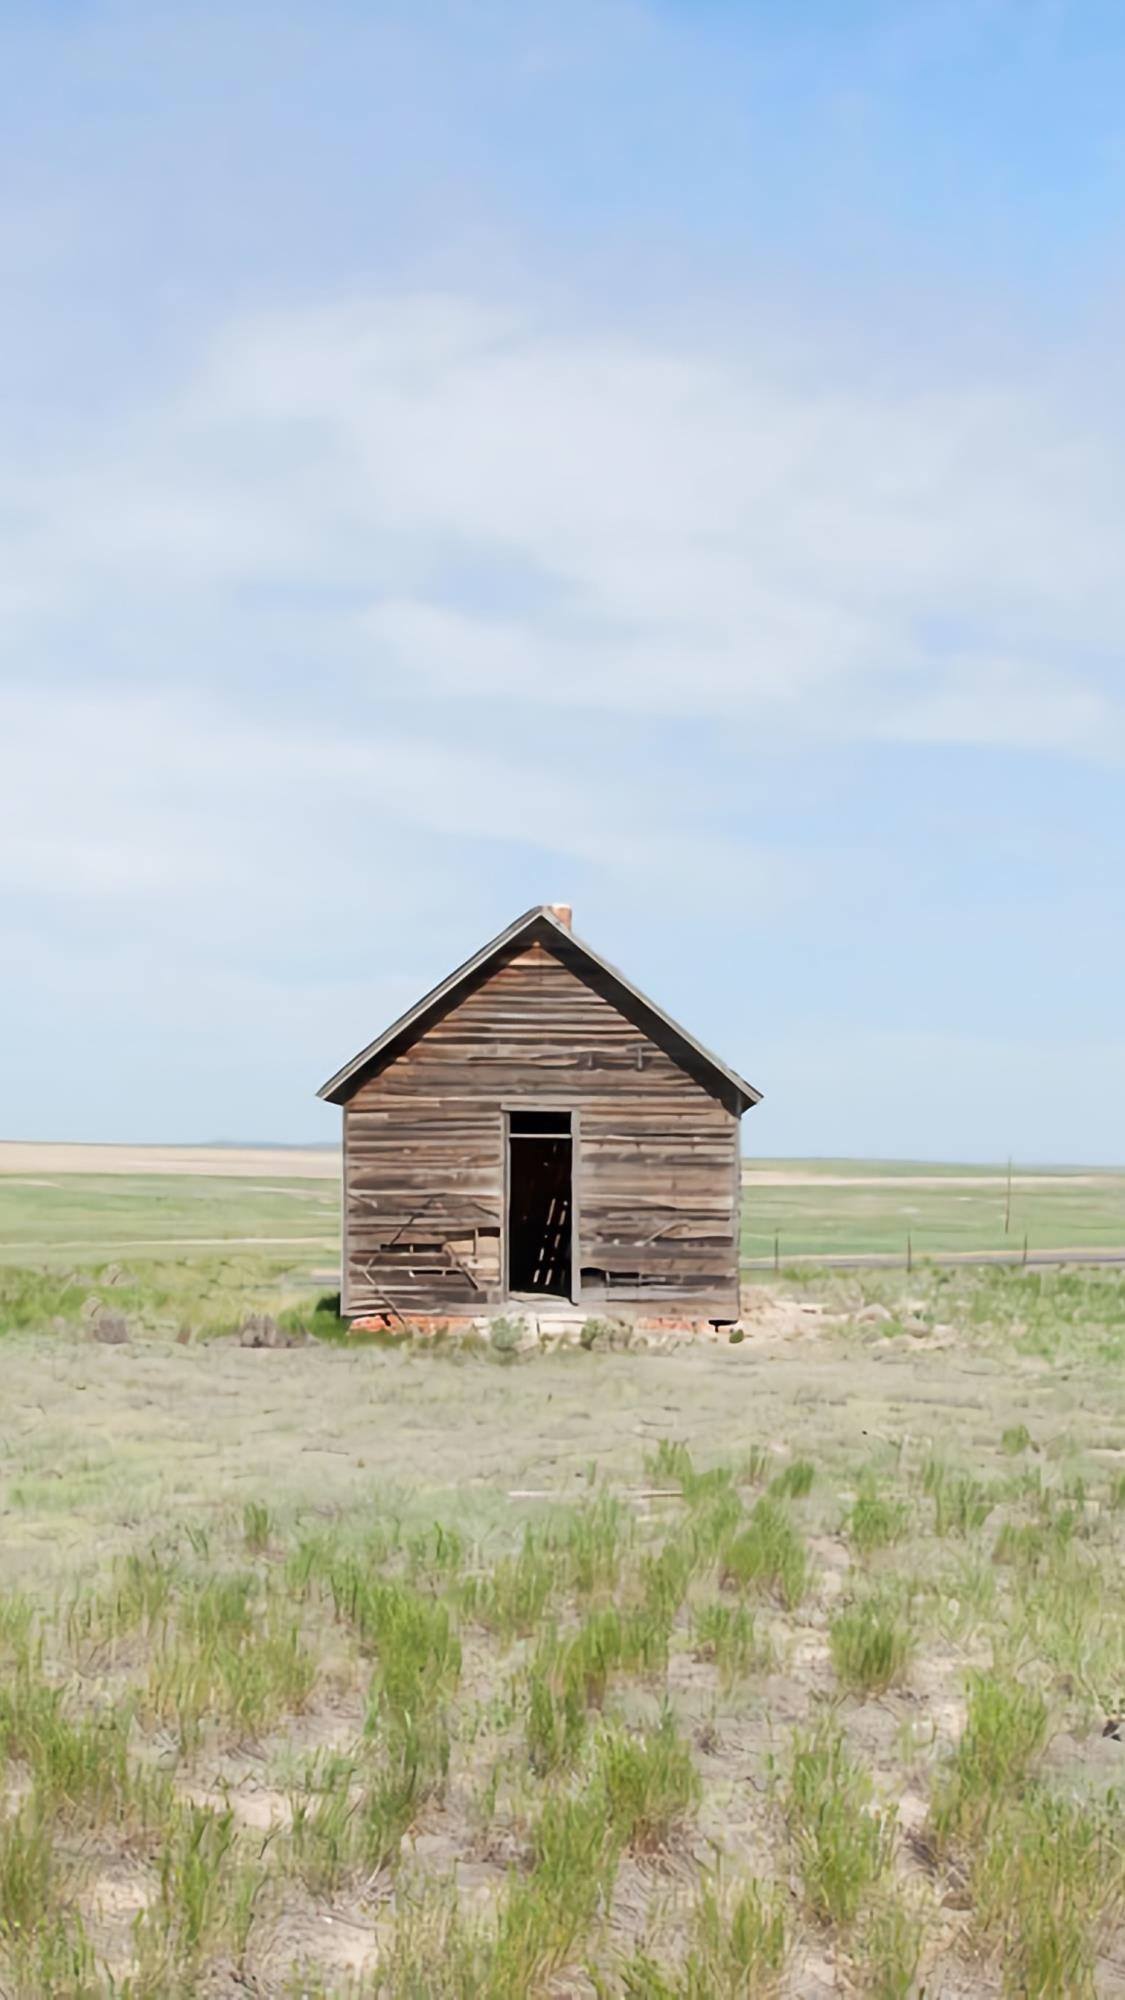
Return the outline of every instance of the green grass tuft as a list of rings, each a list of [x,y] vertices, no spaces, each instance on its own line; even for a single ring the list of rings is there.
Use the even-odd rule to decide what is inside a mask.
[[[851,1693],[866,1696],[880,1694],[903,1679],[914,1650],[914,1636],[891,1604],[878,1598],[867,1598],[842,1610],[831,1622],[829,1634],[833,1665],[841,1686]]]
[[[809,1581],[807,1553],[803,1541],[784,1507],[772,1498],[762,1498],[754,1506],[743,1529],[732,1537],[726,1548],[722,1564],[723,1582],[774,1594],[787,1609],[796,1606],[805,1595]]]

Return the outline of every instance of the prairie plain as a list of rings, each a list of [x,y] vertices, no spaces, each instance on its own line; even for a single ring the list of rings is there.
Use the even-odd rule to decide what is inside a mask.
[[[0,1142],[0,1261],[56,1261],[86,1251],[108,1257],[137,1250],[205,1252],[226,1243],[269,1250],[288,1247],[298,1263],[333,1272],[339,1237],[339,1155],[331,1148],[69,1146]],[[749,1160],[744,1166],[742,1252],[748,1264],[772,1263],[775,1250],[786,1264],[820,1256],[866,1253],[904,1257],[908,1241],[918,1259],[950,1252],[1019,1253],[1026,1241],[1032,1253],[1101,1248],[1125,1253],[1125,1168],[1014,1168],[973,1166],[907,1162]]]
[[[581,1345],[545,1351],[503,1321],[480,1346],[349,1341],[323,1293],[333,1254],[332,1188],[302,1176],[295,1196],[254,1180],[216,1217],[216,1178],[146,1193],[122,1175],[110,1242],[104,1185],[21,1191],[0,1283],[0,1775],[0,1994],[86,2000],[237,1994],[404,2000],[543,1995],[701,2000],[709,1996],[1112,1995],[1125,1993],[1125,1280],[1113,1270],[803,1273],[747,1287],[742,1338],[630,1348],[616,1329],[592,1322]],[[294,1346],[244,1347],[238,1328],[265,1311]]]

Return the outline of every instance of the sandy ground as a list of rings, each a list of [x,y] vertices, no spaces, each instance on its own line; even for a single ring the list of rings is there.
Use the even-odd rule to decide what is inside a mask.
[[[169,1174],[260,1179],[311,1178],[337,1179],[341,1162],[336,1148],[124,1145],[22,1141],[0,1141],[0,1175],[30,1177],[58,1174],[122,1175]],[[790,1168],[743,1166],[743,1185],[760,1187],[994,1189],[999,1185],[996,1174],[826,1174],[801,1165]],[[1013,1188],[1105,1186],[1120,1178],[1111,1172],[1012,1174]]]
[[[625,1858],[613,1899],[614,1940],[623,1944],[650,1922],[674,1935],[692,1878],[723,1853],[732,1872],[773,1872],[780,1849],[769,1776],[790,1735],[831,1703],[901,1830],[895,1878],[910,1893],[928,1880],[908,1836],[924,1825],[934,1770],[964,1726],[966,1669],[987,1663],[988,1643],[971,1622],[929,1630],[906,1683],[869,1702],[841,1696],[831,1669],[827,1624],[850,1583],[851,1556],[839,1527],[860,1463],[883,1450],[903,1490],[914,1487],[932,1451],[992,1476],[1013,1471],[1000,1440],[1007,1425],[1027,1425],[1038,1464],[1054,1482],[1079,1468],[1099,1486],[1125,1465],[1125,1391],[1119,1374],[1078,1353],[1059,1367],[944,1323],[894,1337],[835,1317],[820,1301],[754,1286],[741,1345],[700,1340],[671,1351],[547,1353],[509,1364],[424,1350],[307,1346],[286,1351],[188,1343],[140,1333],[117,1347],[69,1333],[6,1337],[0,1352],[0,1584],[66,1602],[71,1583],[185,1521],[214,1553],[237,1541],[244,1503],[267,1501],[281,1537],[319,1529],[358,1509],[414,1529],[441,1519],[493,1557],[515,1542],[539,1498],[582,1499],[596,1474],[660,1527],[676,1523],[681,1502],[644,1464],[661,1439],[686,1442],[701,1461],[742,1456],[751,1445],[816,1462],[816,1488],[799,1512],[815,1574],[810,1595],[792,1614],[761,1608],[758,1623],[775,1650],[772,1663],[726,1692],[695,1649],[674,1647],[667,1687],[705,1787],[697,1825],[669,1855]],[[286,1822],[293,1756],[345,1746],[363,1726],[363,1699],[326,1671],[310,1710],[251,1746],[205,1750],[176,1771],[183,1795],[225,1807],[259,1836]],[[514,1854],[505,1806],[483,1837],[476,1803],[500,1738],[474,1724],[456,1744],[449,1786],[409,1834],[407,1866],[440,1873],[456,1863],[464,1905],[481,1910],[502,1893]],[[298,1952],[311,1954],[340,1984],[372,1965],[386,1897],[313,1903],[290,1884],[266,1950],[263,1992],[293,1990],[288,1974]],[[1000,1967],[973,1963],[956,1947],[965,1906],[936,1902],[925,1990],[950,2000],[999,2000]],[[827,1934],[800,1928],[784,2000],[832,2000],[858,1990]],[[1120,1746],[1096,1730],[1079,1739],[1064,1730],[1050,1745],[1051,1771],[1067,1784],[1104,1788],[1119,1779]],[[133,1919],[152,1886],[115,1860],[98,1887],[98,1941],[116,1937],[127,1965]],[[511,1664],[466,1624],[465,1708],[484,1718]],[[899,1574],[938,1566],[967,1576],[968,1544],[926,1536],[893,1552]],[[629,1719],[655,1719],[657,1693],[639,1686],[614,1698]],[[1098,1994],[1125,1994],[1125,1961],[1104,1956],[1098,1968]]]
[[[509,1367],[398,1348],[246,1350],[228,1341],[184,1346],[147,1337],[112,1347],[73,1334],[4,1341],[0,1476],[4,1525],[0,1585],[28,1571],[85,1564],[150,1533],[154,1519],[266,1498],[273,1507],[331,1509],[367,1494],[409,1487],[418,1499],[448,1494],[457,1519],[500,1523],[529,1492],[568,1500],[582,1493],[592,1461],[611,1468],[625,1488],[643,1485],[643,1456],[662,1437],[682,1440],[704,1457],[735,1454],[755,1440],[819,1458],[909,1436],[920,1450],[994,1451],[1004,1426],[1025,1421],[1043,1443],[1065,1435],[1084,1401],[1079,1427],[1088,1452],[1117,1443],[1123,1411],[1110,1395],[1099,1409],[1028,1360],[961,1352],[954,1367],[944,1340],[872,1347],[838,1339],[820,1306],[773,1299],[764,1288],[743,1318],[749,1335],[740,1346],[700,1341],[670,1353],[558,1353]]]

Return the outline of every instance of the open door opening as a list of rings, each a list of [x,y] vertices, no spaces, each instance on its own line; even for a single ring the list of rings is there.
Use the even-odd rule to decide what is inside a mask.
[[[527,1110],[508,1113],[508,1288],[511,1293],[546,1294],[571,1299],[573,1216],[573,1143],[570,1112]]]

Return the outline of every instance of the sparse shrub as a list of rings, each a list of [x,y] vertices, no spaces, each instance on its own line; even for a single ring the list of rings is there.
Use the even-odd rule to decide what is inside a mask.
[[[632,1538],[634,1518],[616,1497],[604,1494],[575,1514],[561,1537],[549,1538],[547,1546],[552,1550],[560,1548],[565,1554],[568,1585],[580,1596],[587,1597],[600,1590],[611,1590],[618,1582],[622,1556]]]
[[[1107,1929],[1121,1919],[1125,1894],[1125,1829],[1118,1804],[1086,1805],[1033,1789],[1026,1799],[1001,1808],[973,1864],[971,1880],[975,1926],[982,1941],[994,1948],[1000,1961],[1005,1993],[1015,2000],[1092,2000],[1097,1991],[1095,1963]]]
[[[641,1565],[641,1583],[644,1604],[656,1620],[668,1631],[686,1595],[697,1560],[697,1547],[694,1533],[669,1539],[657,1553],[644,1555]]]
[[[377,1749],[373,1746],[351,1757],[332,1753],[309,1767],[304,1788],[290,1796],[291,1819],[286,1840],[288,1866],[314,1894],[332,1895],[350,1879],[367,1880],[396,1860],[403,1840],[422,1805],[441,1783],[448,1758],[448,1738],[433,1718],[405,1716]]]
[[[525,1342],[525,1331],[522,1324],[505,1316],[500,1316],[490,1321],[488,1337],[492,1352],[499,1358],[507,1360],[514,1359]]]
[[[1005,1522],[1001,1527],[993,1544],[992,1558],[995,1563],[1012,1567],[1026,1574],[1034,1573],[1047,1558],[1051,1538],[1048,1528],[1040,1522]]]
[[[769,1492],[776,1497],[797,1499],[806,1497],[811,1490],[815,1479],[815,1465],[807,1459],[796,1459],[789,1464],[771,1481]]]
[[[997,1810],[1020,1790],[1035,1759],[1046,1741],[1048,1717],[1043,1695],[1008,1675],[990,1671],[971,1676],[966,1724],[951,1761],[934,1785],[932,1816],[934,1831],[942,1847],[961,1841],[974,1842],[984,1834]]]
[[[913,1651],[912,1634],[890,1604],[875,1598],[869,1598],[845,1608],[831,1621],[830,1644],[834,1668],[841,1685],[851,1693],[867,1696],[881,1693],[902,1679]]]
[[[910,1905],[899,1895],[884,1892],[876,1895],[861,1920],[850,1967],[852,1989],[868,2000],[911,2000],[917,1990],[916,1982],[925,1935],[925,1923],[920,1909]]]
[[[154,1547],[143,1553],[131,1551],[116,1563],[110,1582],[99,1591],[76,1591],[66,1611],[66,1630],[68,1642],[77,1654],[106,1649],[112,1660],[121,1641],[135,1632],[149,1633],[164,1613],[173,1594],[179,1573],[175,1558]]]
[[[416,1583],[419,1578],[441,1581],[457,1577],[464,1566],[467,1551],[464,1540],[457,1530],[436,1521],[433,1526],[414,1536],[408,1544],[406,1553],[411,1580]]]
[[[741,1499],[733,1487],[724,1487],[714,1492],[703,1502],[692,1509],[684,1533],[693,1571],[697,1573],[716,1563],[735,1531],[746,1519]]]
[[[684,2000],[768,2000],[778,1990],[790,1951],[784,1894],[750,1880],[724,1896],[719,1888],[708,1885],[700,1898],[693,1926],[693,1941],[685,1969]]]
[[[245,1546],[250,1553],[263,1554],[269,1547],[273,1531],[273,1523],[269,1507],[266,1503],[251,1500],[245,1504],[243,1512],[243,1537]]]
[[[1031,1448],[1033,1440],[1025,1424],[1020,1423],[1006,1428],[1001,1435],[1001,1446],[1004,1453],[1010,1456],[1017,1456]]]
[[[17,1811],[0,1820],[0,1943],[6,1946],[27,1945],[45,1923],[57,1913],[58,1867],[51,1827],[40,1800],[33,1796]]]
[[[690,1946],[681,1968],[675,1971],[661,1965],[641,1949],[620,1966],[612,1992],[626,2000],[772,2000],[778,1994],[791,1950],[783,1892],[751,1880],[728,1892],[711,1882],[703,1888],[691,1920]],[[598,1986],[599,1995],[609,1995],[611,1988]]]
[[[0,1687],[0,1754],[17,1759],[26,1767],[38,1806],[52,1821],[62,1818],[97,1825],[107,1821],[151,1823],[167,1805],[168,1781],[156,1773],[131,1764],[127,1751],[133,1714],[125,1706],[74,1719],[65,1712],[63,1690],[45,1685],[31,1670],[23,1670]]]
[[[802,1600],[808,1585],[808,1562],[804,1544],[785,1508],[770,1498],[761,1498],[754,1506],[743,1529],[728,1542],[722,1564],[723,1582],[774,1593],[787,1608],[792,1608]]]
[[[769,1664],[770,1648],[758,1635],[752,1614],[742,1605],[732,1605],[719,1601],[700,1606],[694,1617],[694,1630],[698,1656],[716,1662],[723,1686],[728,1688],[739,1678],[754,1669]]]
[[[693,1469],[690,1452],[682,1442],[661,1437],[655,1451],[645,1454],[644,1465],[646,1473],[652,1480],[670,1484],[681,1485],[685,1472],[690,1479]]]
[[[0,1657],[5,1673],[14,1670],[27,1670],[33,1655],[34,1607],[29,1599],[17,1593],[11,1593],[0,1597]]]
[[[254,1737],[284,1713],[299,1712],[306,1704],[316,1680],[316,1665],[303,1640],[299,1620],[278,1598],[259,1598],[254,1576],[220,1576],[206,1579],[178,1601],[174,1623],[164,1628],[150,1666],[148,1697],[153,1712],[162,1720],[175,1722],[185,1748],[195,1743],[205,1717],[244,1736]]]
[[[534,1662],[529,1670],[526,1739],[529,1765],[537,1776],[546,1776],[573,1761],[584,1740],[587,1710],[577,1676],[558,1672],[557,1657],[549,1663]]]
[[[951,1533],[966,1537],[980,1528],[993,1510],[995,1501],[981,1482],[964,1474],[953,1472],[940,1460],[931,1460],[926,1468],[923,1480],[924,1491],[934,1500],[934,1533],[943,1537]]]
[[[579,1339],[582,1350],[591,1351],[598,1346],[611,1346],[618,1330],[612,1321],[593,1316],[585,1320],[580,1331]]]
[[[893,1847],[893,1813],[874,1808],[870,1776],[851,1756],[839,1725],[826,1718],[810,1732],[796,1731],[782,1801],[807,1907],[816,1919],[850,1927],[860,1908],[887,1868]]]
[[[331,1752],[307,1765],[302,1787],[290,1794],[290,1822],[286,1838],[288,1866],[314,1895],[333,1895],[357,1866],[356,1758]]]
[[[682,1443],[661,1439],[655,1453],[645,1455],[645,1471],[654,1479],[678,1485],[685,1501],[694,1508],[733,1487],[734,1470],[723,1464],[702,1470],[696,1469],[688,1448]]]
[[[859,1492],[845,1523],[845,1533],[858,1554],[865,1557],[900,1540],[908,1531],[910,1517],[908,1505],[902,1501],[888,1499],[869,1489]]]
[[[555,1676],[558,1687],[573,1689],[585,1707],[601,1707],[612,1675],[618,1672],[657,1672],[667,1668],[668,1626],[662,1617],[646,1605],[625,1612],[608,1605],[590,1613],[574,1634],[557,1645]]]
[[[678,1734],[673,1713],[666,1708],[657,1727],[643,1735],[633,1735],[616,1728],[605,1728],[598,1744],[594,1786],[603,1795],[608,1822],[623,1845],[650,1852],[664,1846],[694,1811],[701,1795],[701,1782],[688,1745]]]
[[[975,1556],[964,1557],[933,1585],[937,1596],[936,1619],[939,1630],[964,1642],[980,1631],[995,1618],[997,1603],[997,1583],[994,1564]]]
[[[166,1977],[165,1991],[181,1991],[181,1980],[205,1959],[223,1950],[238,1969],[242,1967],[256,1909],[266,1883],[266,1869],[237,1831],[233,1812],[188,1805],[179,1808],[157,1858],[158,1892],[135,1927],[140,1968],[153,1981]]]
[[[459,1597],[464,1614],[507,1641],[533,1631],[540,1624],[555,1592],[563,1582],[560,1563],[545,1548],[540,1537],[528,1529],[518,1555],[503,1558],[482,1575],[466,1578]]]
[[[579,1798],[548,1797],[533,1832],[531,1872],[512,1878],[499,1908],[492,1936],[480,1942],[463,1984],[454,1989],[460,2000],[514,2000],[514,1996],[542,1992],[554,1972],[567,1963],[600,1909],[608,1905],[617,1863],[617,1828],[608,1817],[601,1789],[593,1789]],[[432,1988],[418,1988],[419,2000]]]
[[[107,2000],[107,1988],[78,1911],[68,1909],[49,1914],[29,1936],[13,1936],[5,1943],[0,1939],[3,1966],[2,1977],[5,2000],[86,2000]],[[134,1979],[125,1990],[131,2000],[134,1989],[138,2000],[149,2000]]]
[[[461,1646],[445,1604],[400,1584],[388,1581],[369,1602],[367,1632],[377,1648],[377,1663],[371,1686],[368,1729],[375,1728],[386,1717],[416,1716],[435,1708],[455,1687],[461,1672]]]

